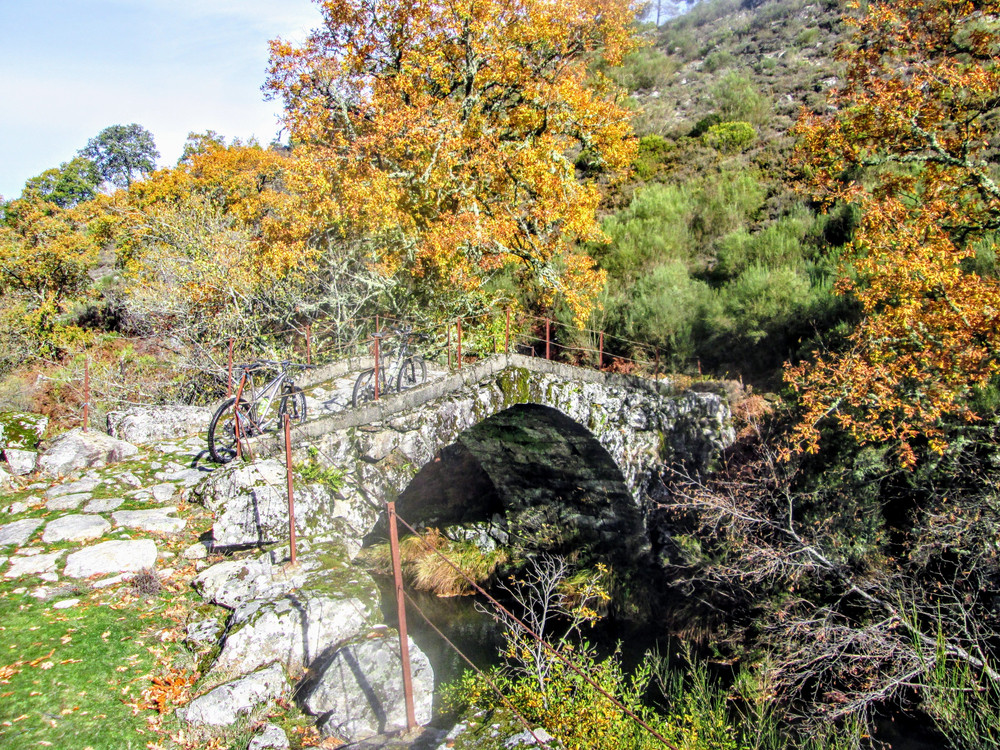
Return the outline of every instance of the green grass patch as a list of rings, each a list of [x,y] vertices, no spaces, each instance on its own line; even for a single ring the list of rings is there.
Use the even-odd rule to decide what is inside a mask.
[[[146,719],[157,714],[137,707],[166,648],[159,634],[175,624],[150,608],[147,602],[100,604],[84,595],[76,608],[55,611],[51,603],[7,590],[0,594],[0,745],[7,750],[44,747],[69,748],[144,748],[156,738]]]

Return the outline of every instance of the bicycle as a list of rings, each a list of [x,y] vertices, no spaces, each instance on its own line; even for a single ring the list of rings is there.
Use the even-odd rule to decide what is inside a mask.
[[[237,392],[240,400],[238,408],[234,408],[237,396],[229,397],[221,404],[212,417],[208,430],[208,448],[212,459],[218,463],[227,463],[238,455],[239,440],[255,436],[272,429],[278,429],[283,423],[285,414],[289,415],[292,422],[300,423],[306,420],[306,402],[303,390],[295,385],[288,370],[293,368],[310,369],[314,366],[284,361],[261,360],[250,364],[236,366],[242,373],[240,381],[242,389]],[[254,382],[253,373],[275,367],[281,368],[278,374],[264,386],[258,388]],[[271,414],[276,401],[278,406],[276,418]]]
[[[402,342],[390,366],[380,366],[378,375],[379,395],[390,392],[390,383],[395,383],[396,390],[400,392],[425,382],[427,377],[425,361],[421,357],[410,354],[410,340],[413,332],[411,328],[393,328],[392,333],[400,338]],[[360,373],[354,385],[351,404],[355,407],[364,402],[374,400],[376,396],[375,388],[376,382],[374,367]],[[380,332],[373,335],[377,339],[387,338],[390,334]],[[419,334],[419,338],[426,339],[426,334]]]

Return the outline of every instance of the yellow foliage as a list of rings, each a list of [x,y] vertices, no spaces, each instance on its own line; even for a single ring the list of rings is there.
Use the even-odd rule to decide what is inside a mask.
[[[294,226],[369,240],[378,253],[375,263],[390,272],[405,268],[424,283],[475,289],[492,272],[512,264],[525,264],[546,294],[560,293],[582,320],[593,305],[604,280],[590,259],[571,249],[577,241],[602,238],[594,218],[599,196],[594,186],[578,182],[571,156],[585,146],[612,176],[625,171],[636,153],[627,113],[608,80],[587,77],[591,56],[601,54],[613,64],[632,47],[631,30],[634,9],[627,0],[466,0],[453,3],[341,0],[319,2],[325,23],[300,48],[283,41],[273,41],[268,90],[285,102],[285,118],[294,146],[287,177],[288,190],[296,201]]]
[[[844,352],[817,354],[814,361],[786,369],[786,379],[799,394],[805,415],[796,432],[797,450],[817,451],[822,424],[831,419],[860,443],[896,442],[904,465],[915,462],[914,440],[926,440],[932,450],[942,451],[948,419],[975,420],[967,398],[997,375],[1000,346],[1000,283],[994,274],[974,271],[975,243],[995,253],[1000,218],[1000,191],[996,183],[995,119],[1000,110],[996,94],[1000,87],[1000,32],[994,20],[1000,11],[998,0],[975,4],[949,0],[891,0],[870,6],[856,24],[855,45],[847,50],[847,84],[834,98],[835,114],[803,117],[798,126],[803,161],[817,196],[826,201],[842,200],[860,206],[863,214],[838,291],[857,299],[863,315]]]

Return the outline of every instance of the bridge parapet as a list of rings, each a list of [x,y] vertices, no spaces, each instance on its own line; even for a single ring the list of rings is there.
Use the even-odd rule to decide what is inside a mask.
[[[345,473],[344,493],[359,493],[378,504],[396,497],[423,466],[470,428],[500,412],[519,404],[534,404],[556,409],[591,432],[617,464],[635,501],[639,501],[650,480],[666,463],[680,461],[697,470],[705,468],[733,438],[728,404],[719,393],[680,391],[668,380],[655,380],[576,367],[537,358],[511,354],[492,356],[445,377],[362,407],[313,420],[297,427],[293,436],[293,449],[299,459],[305,458],[311,445],[319,462],[336,466]],[[276,451],[281,447],[279,438],[259,447]]]

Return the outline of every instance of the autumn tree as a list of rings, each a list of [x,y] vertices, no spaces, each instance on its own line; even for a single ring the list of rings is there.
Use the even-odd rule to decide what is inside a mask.
[[[545,304],[560,295],[580,318],[590,311],[604,278],[576,242],[602,238],[594,217],[600,196],[595,182],[578,180],[573,160],[584,150],[607,177],[622,173],[634,155],[628,114],[612,84],[589,67],[599,56],[615,65],[632,46],[631,27],[636,13],[628,0],[459,0],[453,3],[389,0],[322,0],[323,24],[300,47],[280,40],[272,42],[267,92],[283,101],[293,153],[287,188],[299,199],[294,220],[303,228],[303,246],[320,253],[353,243],[384,276],[409,275],[431,300],[442,289],[476,293],[492,273],[514,268]]]
[[[75,203],[86,193],[77,189],[85,184],[76,180],[76,169],[71,163],[56,170],[50,170],[28,181],[21,197],[5,204],[0,225],[0,338],[5,344],[0,354],[0,372],[32,356],[57,354],[67,340],[75,337],[81,332],[72,323],[63,319],[72,305],[86,295],[91,283],[89,273],[98,259],[98,245],[88,228],[93,214],[90,202]]]
[[[823,425],[835,424],[861,443],[895,442],[905,465],[913,464],[916,444],[926,441],[938,453],[945,445],[947,424],[977,418],[968,399],[997,375],[1000,338],[1000,290],[993,265],[1000,226],[997,131],[1000,114],[1000,24],[1000,2],[955,0],[888,0],[870,5],[854,23],[853,40],[842,52],[847,68],[843,87],[832,95],[832,113],[804,116],[798,125],[803,165],[819,198],[828,203],[838,200],[861,207],[862,214],[837,291],[857,299],[862,316],[843,351],[818,353],[813,361],[787,368],[786,379],[798,393],[806,414],[796,432],[799,449],[816,451]]]

